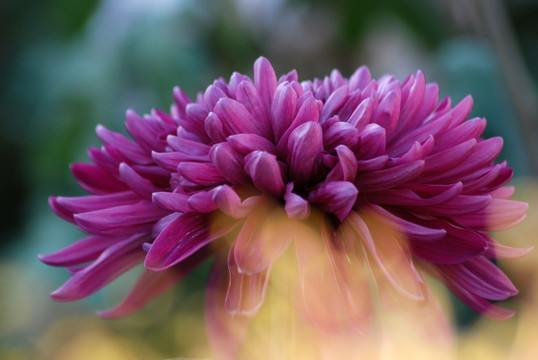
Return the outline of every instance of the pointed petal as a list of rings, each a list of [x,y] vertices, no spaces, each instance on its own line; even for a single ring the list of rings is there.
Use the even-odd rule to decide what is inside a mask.
[[[243,158],[238,154],[237,154],[229,143],[221,143],[213,145],[209,154],[212,163],[215,168],[222,177],[232,184],[248,184],[250,180],[243,168]]]
[[[262,205],[252,211],[247,218],[242,228],[237,237],[233,247],[234,259],[238,272],[242,274],[252,275],[265,270],[271,266],[276,259],[286,250],[294,235],[293,226],[293,222],[289,220],[285,212],[279,206],[270,210],[265,206]]]
[[[145,255],[141,245],[144,238],[135,237],[120,242],[113,245],[108,248],[90,265],[78,271],[65,283],[58,289],[50,294],[53,299],[61,302],[78,300],[90,295],[103,287],[116,278],[142,261]]]
[[[271,266],[262,271],[251,275],[243,274],[239,272],[235,262],[235,258],[231,250],[228,256],[229,285],[225,300],[225,307],[227,312],[233,316],[244,316],[251,317],[255,315],[263,303],[268,284]]]
[[[198,184],[204,186],[214,186],[222,184],[226,181],[224,178],[214,165],[210,163],[188,162],[183,162],[178,165],[177,172],[182,176],[193,183]]]
[[[122,240],[121,238],[93,236],[83,238],[72,244],[60,250],[50,254],[38,256],[41,261],[49,265],[56,266],[64,266],[64,267],[82,264],[96,259],[105,249]]]
[[[231,360],[236,359],[241,345],[246,335],[248,323],[248,318],[240,316],[232,316],[225,308],[225,301],[229,280],[228,272],[225,261],[217,259],[214,263],[211,269],[205,296],[205,320],[209,342],[214,354],[223,360]]]
[[[293,188],[293,183],[289,182],[286,186],[286,192],[284,196],[285,204],[285,210],[288,217],[293,219],[304,220],[308,218],[310,214],[310,206],[308,201],[304,199],[300,196],[292,192]]]
[[[151,200],[152,193],[162,190],[157,187],[150,181],[146,179],[141,176],[128,165],[125,163],[120,163],[119,169],[120,177],[125,184],[132,190],[141,197],[147,200]]]
[[[288,161],[290,168],[290,174],[296,184],[303,184],[307,182],[315,171],[317,164],[318,158],[323,150],[322,128],[317,122],[307,122],[297,127],[290,135],[288,143]]]
[[[271,106],[274,92],[277,86],[277,79],[274,70],[271,65],[269,61],[263,57],[259,57],[254,64],[254,83],[264,103],[265,107],[268,113]]]
[[[271,110],[271,124],[273,131],[273,137],[277,143],[278,141],[291,124],[295,116],[297,103],[297,95],[296,93],[289,83],[281,83],[276,89],[273,99]]]
[[[284,191],[284,184],[281,170],[275,155],[261,151],[254,151],[245,157],[245,171],[251,178],[255,186],[262,191],[266,191],[277,196],[281,196]]]
[[[235,223],[219,221],[208,216],[195,213],[183,214],[172,221],[159,235],[153,243],[145,259],[145,265],[149,270],[160,271],[172,267],[187,258],[212,241],[224,235],[233,229]]]
[[[192,256],[180,264],[167,270],[155,272],[156,271],[145,270],[139,278],[137,282],[124,299],[119,304],[112,308],[107,310],[102,310],[97,312],[98,316],[107,319],[116,319],[130,315],[143,307],[152,300],[157,297],[166,292],[174,286],[187,274],[204,260],[207,256]]]
[[[104,194],[124,191],[129,190],[127,186],[112,175],[96,165],[85,163],[75,163],[70,166],[72,174],[83,189],[94,194]]]
[[[91,234],[105,236],[111,236],[135,234],[149,231],[154,223],[160,218],[170,213],[155,206],[149,201],[144,200],[131,205],[123,205],[105,209],[76,214],[74,216],[76,222],[79,227]]]
[[[314,188],[314,190],[309,193],[309,201],[316,204],[319,204],[323,210],[335,214],[342,222],[350,212],[355,204],[356,198],[357,200],[358,191],[353,183],[346,181],[331,181],[329,182],[324,182]]]

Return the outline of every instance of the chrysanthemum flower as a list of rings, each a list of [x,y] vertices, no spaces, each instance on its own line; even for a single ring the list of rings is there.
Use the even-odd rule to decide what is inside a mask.
[[[263,302],[272,267],[289,247],[295,248],[301,314],[325,332],[335,332],[345,324],[359,332],[366,332],[371,304],[370,285],[372,278],[381,299],[424,301],[428,295],[422,271],[435,275],[470,308],[489,317],[508,318],[514,313],[491,303],[517,294],[516,288],[490,259],[523,255],[527,250],[509,248],[496,242],[487,232],[506,229],[523,220],[528,205],[509,199],[514,189],[505,186],[513,174],[504,162],[494,163],[502,148],[502,138],[481,139],[487,120],[479,118],[468,119],[473,100],[468,96],[453,108],[449,98],[439,101],[437,84],[427,83],[421,71],[401,83],[391,75],[372,80],[367,67],[361,67],[347,80],[335,69],[329,77],[300,83],[295,70],[278,79],[269,61],[261,57],[254,65],[254,79],[234,72],[229,81],[218,79],[192,102],[178,87],[174,92],[175,103],[169,114],[157,110],[142,119],[129,110],[126,125],[134,141],[99,126],[96,132],[105,146],[88,151],[93,164],[74,164],[71,170],[83,188],[92,194],[81,198],[51,197],[53,211],[91,235],[56,253],[40,257],[48,264],[68,267],[74,276],[51,295],[58,301],[76,300],[92,293],[143,260],[146,270],[128,296],[115,308],[99,313],[106,318],[128,315],[174,285],[187,272],[209,256],[216,256],[209,282],[206,305],[210,336],[234,330],[222,326],[222,316],[229,314],[241,319],[255,315]]]

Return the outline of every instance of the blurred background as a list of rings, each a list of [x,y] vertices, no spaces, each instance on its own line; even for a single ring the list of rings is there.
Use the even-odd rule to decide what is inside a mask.
[[[472,115],[488,118],[487,137],[502,135],[506,143],[502,155],[515,170],[516,197],[532,204],[526,223],[513,230],[499,234],[500,241],[513,246],[529,246],[537,243],[538,217],[538,193],[533,178],[538,172],[538,99],[536,91],[538,70],[538,0],[338,0],[334,1],[312,0],[7,0],[0,2],[0,207],[0,359],[160,359],[191,355],[193,348],[206,346],[201,305],[208,264],[194,272],[174,291],[166,294],[135,315],[119,321],[102,321],[93,311],[110,307],[124,295],[136,275],[128,275],[89,299],[67,304],[54,303],[47,295],[69,277],[65,271],[41,264],[35,255],[54,251],[81,237],[75,227],[57,218],[48,208],[47,197],[52,194],[71,196],[84,194],[70,174],[68,164],[87,160],[86,148],[101,145],[93,132],[98,123],[122,133],[125,110],[131,108],[143,115],[155,107],[167,110],[172,102],[172,87],[178,84],[192,97],[219,76],[227,77],[235,70],[252,76],[252,64],[259,55],[268,57],[278,74],[297,68],[301,80],[324,76],[337,67],[346,77],[362,64],[368,65],[375,77],[391,72],[401,80],[422,68],[428,81],[439,83],[443,95],[451,96],[456,103],[470,93],[475,101]],[[538,312],[531,305],[538,305],[538,286],[531,279],[538,276],[536,253],[524,259],[502,264],[522,293],[508,305],[520,311],[513,320],[501,324],[479,319],[455,300],[456,325],[462,337],[457,346],[462,358],[515,359],[535,358]]]

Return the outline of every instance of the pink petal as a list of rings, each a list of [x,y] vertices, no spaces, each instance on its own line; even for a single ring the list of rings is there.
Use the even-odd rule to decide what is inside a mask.
[[[281,83],[276,89],[273,100],[271,110],[271,123],[273,131],[273,137],[277,143],[278,141],[291,124],[295,117],[297,102],[297,95],[289,83]]]
[[[128,165],[125,163],[120,163],[119,169],[120,177],[125,184],[132,190],[142,198],[143,198],[151,201],[152,193],[162,190],[157,187],[150,181],[146,179],[141,176]]]
[[[247,184],[251,181],[243,169],[243,158],[235,152],[231,145],[227,143],[220,143],[214,145],[211,149],[209,156],[210,156],[211,161],[215,168],[222,177],[232,184]]]
[[[347,220],[349,224],[362,240],[362,245],[367,253],[369,261],[369,265],[377,284],[380,289],[386,288],[387,283],[390,284],[390,288],[396,290],[397,294],[401,294],[409,299],[417,301],[424,300],[424,294],[422,288],[423,281],[414,266],[406,247],[398,237],[383,224],[372,220],[374,219],[364,214],[359,215],[357,212],[351,212],[348,216]],[[367,219],[367,223],[363,218]]]
[[[236,224],[229,222],[225,223],[216,219],[211,219],[206,215],[202,215],[195,213],[186,213],[171,221],[167,227],[160,233],[151,246],[145,260],[145,265],[149,270],[160,271],[171,267],[181,262],[209,243],[231,231]]]
[[[248,323],[248,318],[240,316],[232,316],[225,308],[225,301],[229,280],[228,271],[225,262],[217,259],[211,269],[205,296],[205,320],[209,342],[214,354],[220,359],[225,360],[231,360],[236,359],[240,348],[246,335]]]
[[[264,104],[268,113],[271,106],[274,92],[277,86],[277,79],[274,71],[269,61],[263,57],[259,57],[254,64],[254,83],[262,99]]]
[[[296,184],[304,184],[309,180],[316,169],[319,156],[323,150],[322,130],[320,125],[315,122],[307,122],[297,127],[290,135],[288,143],[288,161],[290,168],[290,174]]]
[[[358,195],[358,191],[353,183],[346,181],[328,181],[320,184],[311,191],[308,198],[310,202],[317,204],[325,211],[335,214],[342,222],[350,212],[354,205]]]
[[[44,255],[39,255],[38,258],[43,262],[49,265],[58,266],[70,266],[82,264],[96,259],[105,249],[117,242],[125,239],[119,238],[95,236],[92,236],[83,238],[72,244],[60,250],[50,254]]]
[[[139,278],[137,282],[124,299],[117,305],[110,309],[97,312],[98,316],[108,319],[115,319],[127,316],[139,310],[152,300],[171,289],[187,274],[194,268],[200,264],[207,257],[203,256],[192,256],[180,264],[167,270],[155,272],[156,271],[145,270]]]
[[[219,171],[214,165],[210,163],[188,162],[183,162],[178,165],[177,172],[182,176],[193,183],[198,184],[204,186],[213,186],[222,184],[226,181]]]
[[[234,259],[237,269],[240,274],[252,275],[263,271],[270,267],[277,258],[286,250],[294,235],[294,229],[293,222],[289,220],[285,212],[279,207],[271,209],[263,204],[259,204],[251,213],[247,218],[235,241],[233,248]]]
[[[109,173],[97,166],[92,164],[82,163],[76,163],[71,165],[71,171],[79,184],[85,190],[94,194],[104,194],[124,191],[129,189],[128,187]]]
[[[250,275],[244,274],[239,272],[235,262],[235,258],[231,250],[228,257],[229,285],[225,300],[225,307],[227,312],[233,316],[244,316],[251,317],[255,315],[263,303],[269,280],[269,276],[271,268],[270,266],[263,271]]]
[[[310,214],[310,206],[308,201],[304,199],[300,196],[292,192],[293,188],[293,183],[288,183],[286,186],[286,192],[284,196],[285,204],[285,210],[289,218],[302,220],[307,219]]]
[[[262,191],[266,191],[277,196],[281,196],[284,191],[284,184],[281,170],[275,155],[261,151],[254,151],[245,157],[245,171],[251,178],[255,186]]]
[[[90,234],[106,236],[129,235],[149,231],[154,222],[170,212],[159,208],[153,205],[150,201],[143,200],[137,203],[128,205],[123,205],[105,209],[76,214],[74,216],[76,222],[79,227]]]
[[[139,263],[143,260],[145,253],[141,246],[144,238],[134,237],[115,244],[103,251],[99,257],[90,265],[78,271],[65,283],[58,289],[50,294],[53,299],[61,302],[77,300],[86,297],[97,291],[119,276]]]
[[[241,155],[247,155],[252,152],[257,150],[264,151],[269,153],[276,154],[276,149],[273,143],[265,138],[258,135],[252,134],[236,134],[234,135],[230,135],[227,139],[227,141],[234,150]]]
[[[121,153],[129,159],[137,163],[142,164],[147,164],[151,163],[151,159],[148,153],[142,150],[139,145],[127,139],[124,135],[110,131],[102,125],[98,125],[96,129],[97,135],[102,142],[106,145],[111,145],[118,149]]]
[[[180,212],[187,212],[191,210],[188,204],[188,200],[189,196],[185,194],[176,193],[170,192],[156,192],[152,194],[152,202],[157,206],[163,209]]]
[[[418,177],[421,173],[424,166],[424,160],[418,160],[408,164],[404,164],[385,169],[368,172],[359,172],[356,182],[357,188],[362,191],[379,191],[393,188],[411,181]]]

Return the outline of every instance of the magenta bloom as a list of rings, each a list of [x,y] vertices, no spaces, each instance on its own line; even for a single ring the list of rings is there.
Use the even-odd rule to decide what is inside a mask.
[[[157,110],[142,118],[129,110],[125,124],[134,141],[99,126],[96,131],[104,146],[88,151],[93,164],[74,164],[71,170],[81,186],[92,195],[81,197],[51,197],[50,204],[55,213],[86,231],[89,236],[54,254],[39,257],[48,264],[68,267],[74,276],[51,295],[57,301],[77,300],[90,294],[142,261],[147,269],[131,292],[119,306],[99,314],[107,318],[128,315],[178,282],[182,276],[209,256],[215,257],[207,293],[207,321],[211,337],[224,330],[219,319],[229,313],[239,319],[253,316],[262,305],[272,266],[291,245],[295,248],[301,301],[306,318],[323,331],[333,331],[344,322],[360,332],[365,330],[370,310],[370,276],[374,279],[380,296],[425,301],[427,289],[421,272],[427,271],[438,278],[469,307],[492,318],[509,318],[513,312],[490,303],[517,294],[515,286],[489,259],[520,256],[527,251],[502,246],[488,235],[488,231],[503,230],[523,220],[528,205],[509,199],[514,189],[504,186],[513,174],[504,162],[494,163],[502,148],[502,138],[481,139],[486,119],[468,119],[473,100],[468,96],[453,108],[449,97],[439,102],[437,84],[427,84],[421,71],[401,82],[390,76],[372,80],[366,67],[359,68],[348,80],[335,70],[328,77],[300,83],[295,70],[277,79],[269,61],[261,57],[254,65],[254,80],[235,72],[227,82],[219,78],[192,102],[178,87],[174,92],[175,101],[170,114]]]

